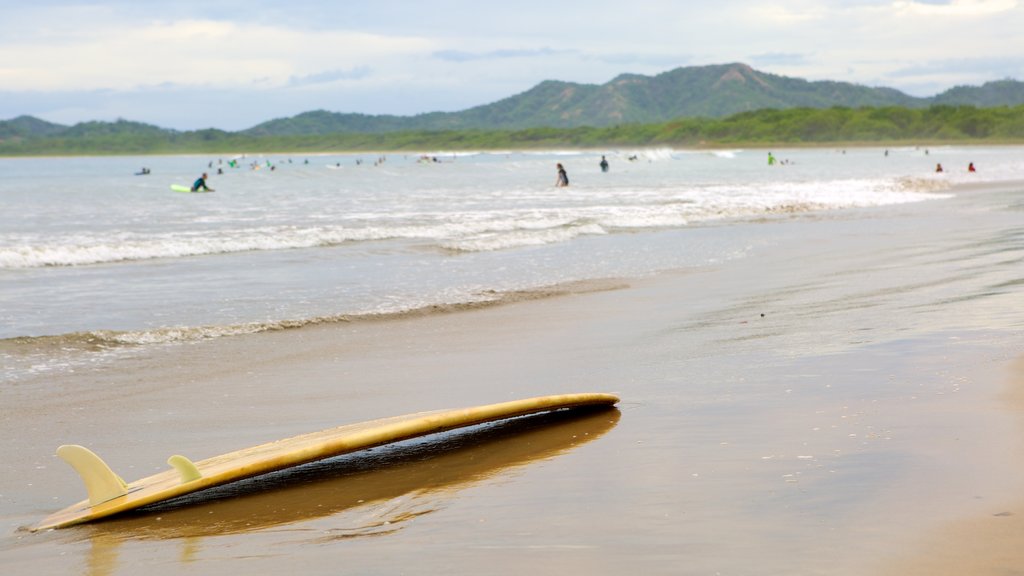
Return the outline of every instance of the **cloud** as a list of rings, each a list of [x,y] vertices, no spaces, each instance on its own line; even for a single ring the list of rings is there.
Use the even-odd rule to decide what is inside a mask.
[[[101,89],[125,90],[168,82],[202,88],[252,85],[257,79],[268,79],[271,85],[284,86],[297,82],[314,83],[340,79],[341,75],[365,76],[371,65],[394,59],[417,57],[435,48],[435,43],[424,38],[342,30],[306,30],[264,24],[206,20],[128,22],[113,21],[88,20],[75,28],[63,20],[39,35],[11,40],[0,39],[0,64],[0,81],[6,89],[51,91]]]
[[[578,53],[574,50],[557,50],[547,47],[536,49],[501,49],[479,52],[473,52],[457,50],[443,50],[435,51],[432,56],[443,61],[456,62],[465,62],[481,60],[512,59],[547,57]]]
[[[1019,5],[1018,0],[899,0],[893,3],[897,11],[904,14],[952,17],[976,17],[987,16],[1013,10]]]
[[[291,76],[287,85],[290,87],[296,87],[320,84],[326,84],[344,80],[357,80],[369,77],[371,74],[371,69],[367,66],[357,66],[347,70],[334,70],[316,73],[303,76]]]
[[[751,63],[757,66],[786,65],[799,65],[807,63],[807,55],[799,53],[765,53],[750,56]]]
[[[660,69],[677,67],[685,65],[692,61],[692,56],[668,53],[659,54],[653,53],[602,53],[600,54],[588,54],[582,57],[586,60],[619,66],[633,66],[656,67]]]
[[[938,60],[902,67],[888,74],[894,78],[909,78],[940,75],[959,76],[968,75],[991,79],[1007,75],[1008,71],[1014,71],[1019,75],[1024,72],[1024,56],[1010,56],[1006,57],[982,58],[967,58]]]
[[[812,22],[821,20],[827,17],[830,12],[829,8],[820,2],[811,2],[803,1],[800,2],[761,4],[750,8],[749,14],[764,25],[776,25],[789,26],[806,25]]]
[[[441,61],[458,63],[481,62],[492,60],[505,60],[518,59],[522,60],[539,59],[548,59],[558,57],[569,57],[572,61],[589,62],[619,66],[641,66],[660,70],[685,65],[692,57],[673,53],[616,52],[610,53],[592,52],[576,49],[556,49],[545,47],[537,49],[501,49],[473,52],[457,50],[440,50],[433,53],[432,57]],[[616,70],[613,75],[623,70]]]

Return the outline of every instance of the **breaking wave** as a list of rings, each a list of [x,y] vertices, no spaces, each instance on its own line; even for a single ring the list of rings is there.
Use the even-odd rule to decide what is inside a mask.
[[[330,247],[349,243],[404,239],[424,240],[441,249],[463,252],[500,250],[570,241],[580,236],[658,228],[679,227],[703,222],[815,211],[889,205],[944,197],[949,182],[931,179],[896,179],[758,183],[754,184],[693,186],[680,189],[632,189],[626,188],[573,191],[563,205],[537,206],[529,209],[499,208],[484,210],[459,210],[373,215],[336,224],[197,229],[178,232],[120,232],[114,235],[97,233],[88,234],[0,236],[0,269],[73,266],[235,253]]]

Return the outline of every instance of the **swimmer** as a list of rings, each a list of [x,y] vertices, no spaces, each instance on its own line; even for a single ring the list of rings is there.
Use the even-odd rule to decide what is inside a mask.
[[[569,187],[569,181],[566,170],[561,163],[557,163],[556,167],[557,171],[556,187]]]

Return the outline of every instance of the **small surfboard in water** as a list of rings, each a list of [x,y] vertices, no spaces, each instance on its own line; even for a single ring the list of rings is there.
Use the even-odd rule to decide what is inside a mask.
[[[176,184],[172,184],[174,185],[170,185],[170,189],[176,192],[187,193],[198,193],[213,192],[213,190],[193,190],[187,186]]]
[[[64,527],[92,521],[235,481],[335,456],[454,429],[535,414],[593,406],[609,407],[620,401],[615,395],[599,393],[582,393],[538,397],[460,409],[424,412],[351,424],[268,443],[194,462],[182,455],[173,455],[167,461],[171,469],[128,484],[94,453],[79,445],[65,445],[58,448],[57,454],[78,472],[86,486],[88,498],[49,516],[29,529],[33,531]]]

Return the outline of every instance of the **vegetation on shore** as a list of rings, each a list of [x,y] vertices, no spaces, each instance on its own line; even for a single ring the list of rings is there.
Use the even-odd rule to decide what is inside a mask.
[[[980,108],[972,106],[937,105],[925,108],[890,107],[765,109],[719,118],[682,118],[668,122],[597,127],[531,128],[516,130],[475,130],[411,131],[380,133],[336,133],[293,135],[257,135],[212,129],[180,132],[128,121],[82,123],[67,130],[27,133],[0,125],[0,155],[5,156],[270,152],[334,152],[380,150],[500,150],[504,149],[641,147],[650,146],[695,147],[780,145],[885,144],[910,143],[925,144],[948,143],[973,144],[1024,143],[1024,106]]]

